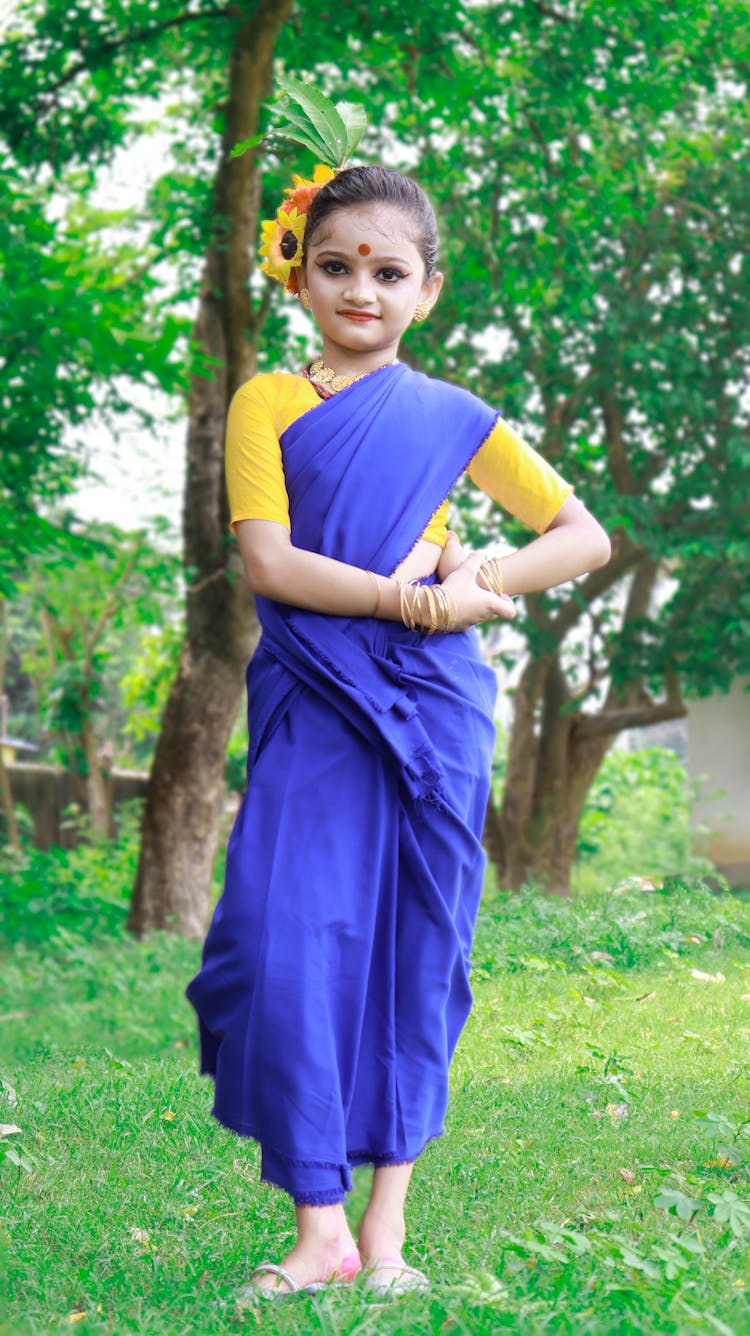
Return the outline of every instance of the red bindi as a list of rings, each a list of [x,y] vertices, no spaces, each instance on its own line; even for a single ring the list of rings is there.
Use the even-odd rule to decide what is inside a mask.
[[[371,253],[371,248],[369,244],[365,243],[361,243],[358,247],[358,251],[360,255],[366,256]]]

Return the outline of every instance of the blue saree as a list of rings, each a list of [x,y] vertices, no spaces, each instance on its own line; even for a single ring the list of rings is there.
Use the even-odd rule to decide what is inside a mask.
[[[229,841],[225,886],[205,940],[201,969],[185,990],[198,1015],[202,1071],[214,1077],[214,1114],[221,1123],[261,1144],[261,1176],[291,1194],[297,1203],[336,1203],[351,1189],[351,1166],[366,1162],[380,1165],[414,1160],[444,1128],[450,1060],[471,1006],[469,958],[484,866],[481,842],[493,745],[494,674],[481,661],[475,631],[427,636],[383,620],[324,616],[258,597],[262,636],[247,672],[250,744],[247,791]],[[396,569],[495,424],[497,414],[473,395],[395,364],[371,374],[306,412],[285,431],[281,443],[294,545],[385,575]]]

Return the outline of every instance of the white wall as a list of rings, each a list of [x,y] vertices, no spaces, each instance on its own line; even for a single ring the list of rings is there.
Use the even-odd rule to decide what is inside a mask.
[[[696,825],[709,828],[710,833],[704,842],[708,854],[731,883],[750,885],[750,693],[747,682],[735,683],[729,694],[690,702],[687,724],[688,744],[688,767],[692,778],[698,783],[700,796],[694,811]]]

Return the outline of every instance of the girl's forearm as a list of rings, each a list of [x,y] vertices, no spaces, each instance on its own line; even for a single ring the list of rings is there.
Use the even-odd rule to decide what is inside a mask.
[[[290,544],[272,549],[267,557],[260,557],[256,552],[249,556],[243,551],[248,580],[254,592],[270,599],[328,615],[376,617],[397,621],[401,620],[399,587],[395,581],[372,573],[325,556],[297,548]]]
[[[402,618],[402,587],[399,581],[293,546],[276,522],[244,521],[236,527],[248,582],[255,593],[278,602],[329,615],[348,617],[371,617],[398,622],[404,620],[412,629],[461,630],[490,618],[514,616],[511,600],[499,598],[495,592],[482,590],[475,579],[481,556],[472,555],[451,578],[449,591],[405,590]]]
[[[564,524],[548,530],[523,548],[499,559],[502,573],[504,591],[511,596],[540,591],[558,585],[605,564],[610,554],[609,541],[597,524]]]

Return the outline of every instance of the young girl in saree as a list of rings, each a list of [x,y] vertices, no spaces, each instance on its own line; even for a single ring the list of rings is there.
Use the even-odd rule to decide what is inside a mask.
[[[379,167],[355,167],[285,202],[266,247],[270,266],[296,290],[320,329],[320,356],[300,373],[258,374],[238,391],[230,408],[227,442],[227,472],[232,520],[263,631],[248,670],[250,748],[247,791],[230,838],[225,886],[205,941],[202,968],[186,991],[200,1018],[201,1070],[215,1078],[214,1114],[222,1124],[261,1143],[261,1177],[288,1192],[296,1205],[297,1241],[284,1260],[258,1266],[243,1297],[276,1297],[355,1279],[382,1296],[426,1285],[426,1278],[404,1261],[404,1203],[415,1160],[444,1129],[450,1060],[471,1007],[470,952],[485,863],[481,843],[494,739],[495,674],[481,659],[476,624],[513,616],[512,596],[548,588],[605,563],[610,551],[605,533],[555,471],[480,400],[466,391],[415,372],[397,358],[400,338],[413,319],[425,319],[440,294],[435,217],[425,194],[408,177]],[[538,533],[528,546],[501,559],[465,553],[446,527],[447,496],[466,469],[474,483]],[[354,1241],[344,1208],[353,1165],[373,1164],[372,1189]]]

